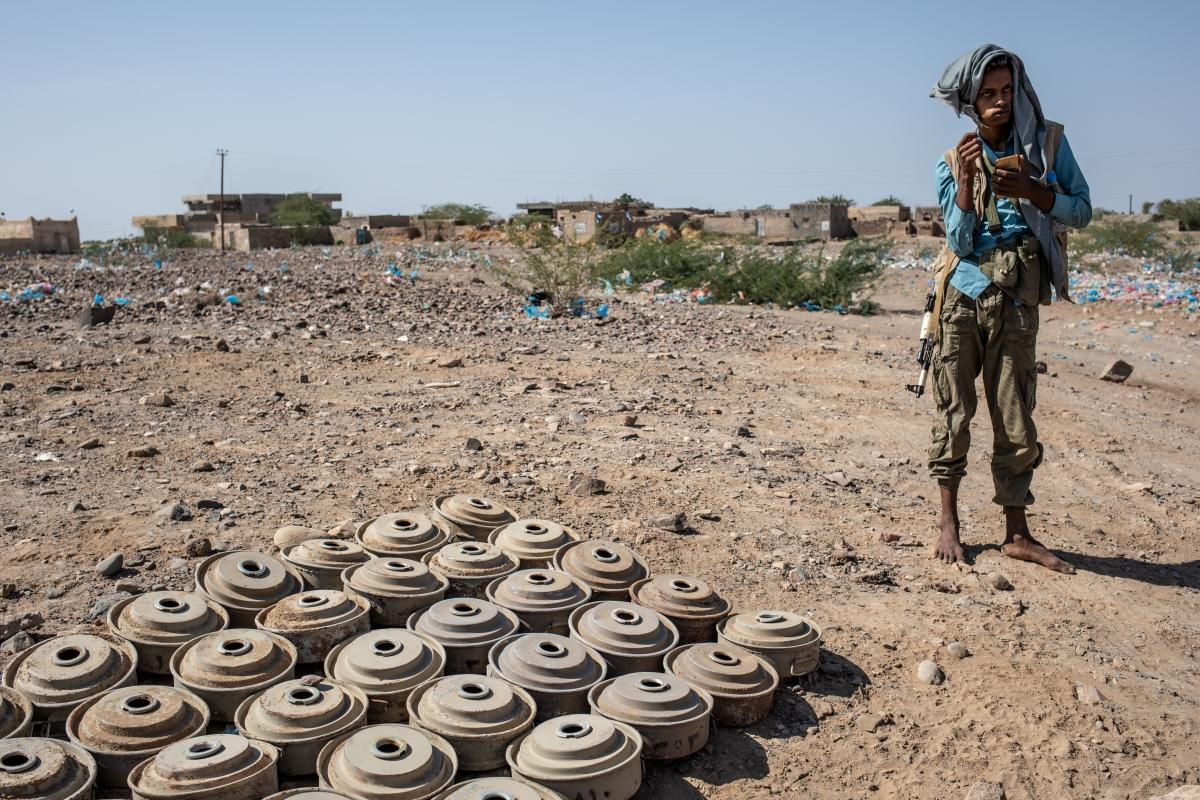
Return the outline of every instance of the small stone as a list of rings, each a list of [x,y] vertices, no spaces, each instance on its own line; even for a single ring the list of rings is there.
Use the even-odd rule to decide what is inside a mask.
[[[273,536],[273,543],[281,550],[286,547],[296,545],[312,539],[325,538],[325,532],[315,528],[293,525],[287,525],[278,529]]]
[[[753,434],[749,427],[744,425],[738,426],[734,429],[734,436],[742,438],[753,438]]]
[[[193,518],[187,507],[180,503],[169,503],[163,505],[155,512],[155,516],[164,519],[171,521],[187,521]]]
[[[0,651],[7,655],[15,654],[22,651],[35,644],[35,639],[28,633],[24,631],[20,631],[4,641],[0,647]]]
[[[103,324],[110,324],[114,319],[117,307],[111,306],[89,305],[81,310],[76,318],[78,323],[81,327],[92,327]]]
[[[1108,366],[1100,376],[1101,380],[1120,384],[1125,382],[1131,375],[1133,371],[1133,366],[1127,362],[1117,359]]]
[[[198,537],[187,542],[185,549],[186,555],[190,558],[206,557],[212,554],[213,550],[211,542],[207,537]]]
[[[63,587],[55,586],[47,589],[45,593],[46,598],[52,600],[61,598],[67,593],[67,589]]]
[[[437,361],[437,366],[443,368],[457,368],[463,366],[463,360],[458,357],[447,356],[442,358]]]
[[[347,539],[352,538],[360,524],[358,519],[354,518],[347,518],[330,528],[325,534],[327,538]]]
[[[569,481],[569,487],[572,493],[578,496],[587,496],[603,494],[607,489],[607,485],[605,481],[595,477],[582,474],[575,474]]]
[[[216,350],[220,352],[230,352],[230,346],[224,338],[220,338],[216,341],[215,346]]]
[[[681,511],[674,514],[659,516],[648,518],[645,522],[646,526],[674,532],[684,532],[688,527],[688,521],[685,513]]]
[[[638,415],[634,414],[629,414],[624,416],[623,423],[624,427],[633,427],[637,426],[638,422]]]
[[[1102,693],[1095,687],[1087,684],[1079,683],[1076,686],[1076,695],[1079,702],[1085,705],[1096,705],[1102,702],[1106,699]]]
[[[836,711],[830,702],[820,699],[812,701],[811,706],[815,715],[818,720],[825,719],[834,715]]]
[[[145,345],[150,344],[152,340],[149,335],[141,335],[132,340],[133,345]]]
[[[299,384],[310,384],[310,377],[307,373],[301,372],[298,377]]]
[[[969,788],[964,800],[1006,800],[1005,792],[1002,785],[986,781],[978,781]]]
[[[124,555],[120,552],[116,552],[99,561],[95,566],[95,571],[103,577],[111,577],[121,570],[124,565]]]
[[[139,400],[139,404],[144,406],[163,407],[169,407],[174,405],[175,403],[171,395],[166,392],[158,392],[143,396]]]
[[[25,631],[41,626],[44,622],[44,618],[40,613],[34,612],[29,612],[24,614],[19,618],[18,623],[19,629]]]
[[[1048,371],[1048,366],[1046,362],[1039,360],[1035,362],[1035,372],[1038,374],[1046,374]]]
[[[190,468],[192,472],[199,473],[210,473],[216,470],[215,469],[214,465],[210,462],[206,460],[198,460],[192,464]]]
[[[855,719],[855,723],[856,727],[869,733],[874,733],[880,726],[884,724],[884,719],[880,714],[868,713],[861,715]]]
[[[79,500],[68,502],[67,507],[68,512],[74,512],[72,513],[82,512],[87,510],[86,506]]]
[[[4,392],[11,391],[15,390],[16,386],[15,384],[11,382],[6,381],[0,384],[0,392]]]
[[[800,566],[795,566],[787,573],[788,580],[794,583],[801,583],[807,581],[811,578],[810,574]]]
[[[125,456],[131,458],[148,458],[157,456],[160,452],[155,446],[142,446],[127,450]]]
[[[708,521],[720,521],[720,516],[714,510],[705,508],[707,509],[702,509],[697,512],[697,516],[701,519]]]
[[[225,507],[225,504],[220,500],[208,498],[196,500],[196,505],[198,509],[207,510],[221,509]]]
[[[98,437],[93,437],[86,440],[79,445],[79,450],[87,450],[99,448],[103,446],[102,442]]]
[[[683,462],[678,457],[670,457],[664,464],[664,468],[669,472],[676,472],[683,466]]]
[[[125,599],[132,596],[129,592],[122,591],[109,593],[99,597],[89,611],[89,619],[99,619],[104,617],[111,608]]]
[[[922,683],[929,685],[941,685],[945,679],[945,675],[939,665],[930,660],[925,660],[918,664],[916,672],[918,680]]]
[[[970,651],[963,643],[955,641],[948,644],[946,650],[952,655],[960,660],[970,656]]]
[[[464,449],[473,452],[478,452],[483,450],[483,444],[477,437],[468,437],[464,443]]]
[[[1002,574],[997,572],[989,574],[986,580],[991,587],[999,591],[1007,591],[1013,588],[1011,582]]]
[[[5,599],[12,599],[16,597],[18,593],[18,586],[14,583],[6,582],[0,585],[0,598]]]

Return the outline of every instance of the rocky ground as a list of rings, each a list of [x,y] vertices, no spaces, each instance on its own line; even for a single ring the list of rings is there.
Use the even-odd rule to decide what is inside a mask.
[[[1200,445],[1200,321],[1184,312],[1105,303],[1042,309],[1038,422],[1047,457],[1035,483],[1034,532],[1080,570],[1068,577],[1001,557],[1002,518],[990,501],[987,419],[977,420],[971,475],[964,486],[964,534],[975,563],[965,571],[931,561],[935,492],[923,469],[933,403],[906,393],[927,272],[891,270],[878,296],[884,311],[869,317],[693,304],[654,304],[641,295],[611,297],[609,319],[529,320],[489,275],[485,260],[505,257],[494,245],[448,257],[317,249],[252,255],[183,254],[155,269],[148,255],[116,257],[77,269],[79,258],[8,259],[0,272],[11,293],[40,280],[59,287],[49,298],[0,304],[0,569],[3,658],[32,638],[101,623],[102,610],[124,591],[191,587],[191,568],[212,548],[269,547],[273,530],[290,523],[321,526],[429,504],[453,489],[499,497],[525,515],[558,519],[591,536],[612,536],[635,546],[656,570],[705,576],[740,608],[781,607],[802,611],[825,630],[821,670],[780,693],[772,718],[747,730],[720,730],[703,753],[676,765],[651,767],[642,798],[959,798],[980,779],[1002,784],[1009,798],[1145,798],[1200,778]],[[127,301],[110,326],[80,327],[75,318],[96,292]],[[1127,384],[1101,382],[1097,376],[1117,356],[1135,367]],[[602,478],[608,491],[592,495],[572,488],[575,474]],[[678,512],[687,515],[682,532],[646,524]],[[95,565],[118,551],[124,564],[103,577]],[[924,660],[938,665],[927,684],[917,673]],[[405,277],[384,283],[389,262]]]

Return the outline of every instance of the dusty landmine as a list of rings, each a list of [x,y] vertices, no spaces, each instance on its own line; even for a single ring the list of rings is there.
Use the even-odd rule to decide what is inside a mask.
[[[446,596],[484,598],[486,585],[496,579],[512,574],[518,567],[517,561],[494,545],[476,541],[449,543],[436,552],[423,557],[431,572],[446,579],[449,584]]]
[[[137,764],[151,757],[170,744],[203,734],[210,720],[210,712],[203,700],[190,692],[169,686],[145,685],[119,688],[89,699],[77,707],[67,719],[66,730],[69,740],[85,749],[94,757],[98,767],[98,785],[109,788],[125,788],[128,775]]]
[[[664,760],[683,758],[700,750],[708,741],[713,699],[707,692],[678,677],[665,673],[639,672],[604,681],[589,692],[589,700],[593,713],[631,725],[642,735],[645,758]]]
[[[442,737],[408,725],[385,724],[369,726],[331,741],[320,753],[317,765],[320,786],[342,792],[360,800],[428,800],[451,784],[458,769],[458,761],[453,747]]]
[[[0,685],[0,739],[14,738],[27,736],[32,726],[34,715],[33,705],[22,693],[10,687]]]
[[[312,677],[291,680],[275,685],[244,701],[237,710],[234,721],[239,733],[248,738],[268,742],[279,749],[278,769],[281,776],[290,777],[314,774],[317,754],[328,741],[365,724],[368,704],[367,697],[361,689],[347,684]]]
[[[18,800],[90,800],[94,795],[97,767],[93,757],[84,749],[74,744],[53,739],[16,737],[0,741],[0,797]]]
[[[588,586],[592,591],[594,600],[629,600],[629,589],[639,581],[648,577],[650,573],[649,567],[640,555],[621,543],[605,540],[585,540],[564,545],[553,555],[552,566],[573,576]]]
[[[447,653],[446,674],[470,673],[484,675],[489,650],[496,642],[517,632],[521,624],[519,618],[512,612],[487,601],[470,598],[445,599],[410,617],[407,625],[409,629],[425,634],[439,642]]]
[[[270,608],[260,612],[256,620],[256,628],[286,637],[296,648],[300,664],[322,663],[330,650],[339,643],[369,630],[369,603],[363,598],[348,595],[340,590],[309,590],[285,598]]]
[[[739,645],[771,662],[781,679],[809,674],[817,668],[820,660],[821,630],[799,614],[786,611],[749,611],[725,618],[717,627],[718,641]]]
[[[136,800],[257,800],[278,790],[278,749],[268,743],[228,734],[212,734],[184,740],[168,746],[152,758],[142,762],[129,774],[128,784]]]
[[[446,652],[438,641],[425,634],[403,629],[393,628],[373,630],[338,645],[327,656],[324,667],[328,678],[360,688],[368,698],[367,720],[371,724],[408,721],[406,702],[408,696],[417,686],[445,674]]]
[[[312,589],[342,589],[342,573],[350,566],[368,561],[373,557],[355,541],[331,538],[319,538],[306,540],[300,544],[285,548],[280,555],[302,576],[305,586]]]
[[[284,597],[303,589],[303,582],[299,574],[289,565],[267,554],[255,551],[236,551],[208,557],[196,568],[195,591],[221,605],[228,613],[231,627],[244,628],[254,627],[254,618],[260,611],[273,605]]]
[[[439,516],[431,517],[419,512],[398,512],[380,516],[362,523],[355,532],[355,538],[366,551],[380,558],[402,558],[418,560],[426,554],[436,551],[454,539],[457,531]]]
[[[709,642],[682,646],[671,651],[664,659],[665,670],[708,692],[714,700],[713,718],[719,726],[742,727],[761,721],[771,712],[780,677],[771,662],[737,645]]]
[[[458,756],[460,769],[477,772],[504,766],[504,751],[510,743],[533,726],[536,712],[535,701],[527,692],[499,678],[474,675],[455,675],[437,679],[420,686],[411,693],[407,701],[410,724],[442,736],[453,746]]]
[[[498,676],[526,690],[535,699],[538,722],[567,714],[587,713],[589,707],[587,699],[588,691],[607,677],[608,664],[600,654],[579,640],[554,634],[529,633],[509,637],[498,642],[489,653],[487,674]]]
[[[536,633],[555,633],[565,635],[569,632],[568,619],[573,610],[591,601],[592,595],[590,588],[567,573],[552,569],[537,568],[517,571],[505,577],[496,579],[487,586],[486,595],[488,600],[515,613],[525,624],[528,631]]]
[[[362,597],[370,603],[370,619],[373,627],[402,627],[410,615],[443,599],[450,583],[444,576],[433,573],[426,564],[409,559],[394,557],[381,557],[347,568],[342,574],[343,590],[349,595]]]
[[[563,800],[563,796],[544,787],[517,778],[507,777],[485,777],[456,783],[437,796],[436,800]]]
[[[114,605],[107,614],[108,627],[112,633],[132,643],[138,653],[138,669],[146,674],[168,675],[170,658],[181,645],[199,636],[227,628],[230,622],[228,612],[217,603],[193,592],[156,591],[133,596]]]
[[[608,800],[628,800],[636,794],[643,777],[641,756],[643,745],[640,733],[629,725],[592,714],[573,714],[542,722],[507,749],[506,758],[514,776],[540,784],[569,798],[604,798]]]
[[[488,535],[488,541],[519,561],[520,569],[548,568],[556,551],[567,544],[580,540],[580,536],[572,529],[553,521],[541,519],[521,519],[495,529]]]
[[[635,672],[661,672],[663,656],[678,645],[679,634],[671,622],[656,611],[630,602],[602,601],[587,604],[575,610],[569,619],[571,635],[592,647],[604,657],[610,665],[609,676],[614,677]]]
[[[716,624],[729,613],[730,603],[722,597],[704,580],[691,576],[669,574],[661,575],[640,581],[631,587],[630,594],[631,601],[657,611],[671,621],[679,632],[681,644],[714,641],[716,637]]]
[[[439,496],[433,503],[434,514],[454,526],[468,538],[485,543],[492,530],[516,521],[517,515],[510,509],[490,499],[463,494]]]
[[[279,635],[255,629],[228,629],[203,636],[188,643],[175,652],[170,665],[175,686],[194,693],[206,702],[215,721],[232,722],[238,706],[247,698],[275,684],[293,678],[297,661],[297,650],[290,641]]]
[[[14,656],[5,669],[3,682],[26,697],[33,704],[35,720],[64,721],[73,709],[87,699],[111,689],[136,683],[137,652],[129,642],[113,635],[70,634],[53,637],[30,647]]]

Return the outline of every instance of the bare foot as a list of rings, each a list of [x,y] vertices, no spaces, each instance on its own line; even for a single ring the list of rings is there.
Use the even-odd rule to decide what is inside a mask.
[[[1031,535],[1025,534],[1013,534],[1000,547],[1002,554],[1008,557],[1041,565],[1049,569],[1066,574],[1075,574],[1075,569],[1069,564],[1052,553]]]
[[[952,519],[943,518],[939,524],[940,534],[939,538],[933,549],[933,557],[946,564],[959,563],[967,563],[964,551],[960,541],[958,522]]]

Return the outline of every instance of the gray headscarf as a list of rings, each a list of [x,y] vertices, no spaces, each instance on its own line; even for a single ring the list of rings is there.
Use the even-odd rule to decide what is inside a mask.
[[[974,107],[988,64],[997,57],[1007,56],[1012,65],[1014,81],[1012,131],[1017,151],[1025,156],[1031,175],[1043,181],[1053,176],[1053,165],[1045,163],[1046,122],[1038,98],[1018,56],[994,44],[985,44],[961,56],[948,66],[929,96],[947,103],[959,116],[966,115],[978,126],[981,122]],[[1027,199],[1021,199],[1020,207],[1027,224],[1038,239],[1050,263],[1052,282],[1060,297],[1066,297],[1066,263],[1054,234],[1051,219]]]

